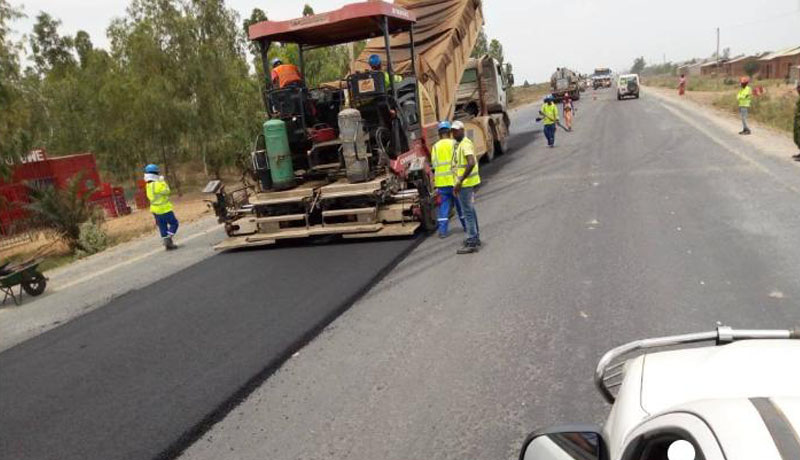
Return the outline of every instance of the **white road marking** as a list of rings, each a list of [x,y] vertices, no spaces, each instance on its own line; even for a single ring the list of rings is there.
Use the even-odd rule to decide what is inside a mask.
[[[148,252],[97,271],[72,281],[61,286],[56,287],[55,291],[62,291],[77,285],[88,281],[122,267],[127,266],[145,259],[159,253],[164,253],[164,248],[159,248]],[[219,228],[213,226],[212,228],[189,236],[178,241],[180,243],[184,243],[205,235]]]

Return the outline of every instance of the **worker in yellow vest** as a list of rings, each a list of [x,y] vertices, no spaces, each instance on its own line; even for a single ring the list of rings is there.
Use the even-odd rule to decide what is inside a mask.
[[[742,135],[749,135],[751,132],[747,124],[748,113],[751,106],[752,98],[752,90],[749,84],[749,77],[741,77],[740,82],[741,88],[737,95],[737,99],[742,122],[743,124],[743,130],[738,133]]]
[[[390,76],[388,71],[382,70],[382,62],[381,57],[375,54],[371,54],[368,59],[368,63],[370,67],[373,71],[381,71],[383,72],[385,87],[386,91],[389,92],[390,88],[391,81]],[[399,83],[403,80],[402,76],[395,74],[393,79],[395,83]]]
[[[452,134],[457,143],[455,158],[456,174],[453,192],[459,199],[464,215],[467,237],[462,248],[457,251],[458,254],[468,254],[477,252],[481,244],[477,214],[475,208],[475,188],[480,182],[478,159],[475,153],[473,142],[465,135],[465,126],[461,121],[457,121],[452,124]]]
[[[460,202],[453,193],[453,188],[455,184],[455,175],[454,166],[456,141],[450,136],[451,126],[450,121],[441,121],[438,126],[439,139],[433,146],[431,153],[432,165],[434,169],[434,184],[439,197],[439,203],[437,223],[439,238],[446,238],[449,234],[448,229],[451,209],[454,204],[460,222],[466,233],[466,226]]]
[[[559,120],[559,115],[558,108],[554,101],[553,95],[549,95],[544,98],[544,103],[541,107],[539,112],[543,126],[544,134],[547,140],[548,147],[554,147],[555,140],[556,126]]]
[[[150,210],[153,214],[163,242],[165,249],[169,250],[178,249],[172,239],[178,229],[179,223],[173,211],[173,206],[169,199],[171,192],[167,183],[160,174],[158,166],[154,164],[150,164],[145,167],[145,175],[144,175],[146,195],[150,203]]]

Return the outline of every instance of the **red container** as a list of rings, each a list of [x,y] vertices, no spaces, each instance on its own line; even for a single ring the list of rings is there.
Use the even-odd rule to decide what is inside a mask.
[[[336,135],[335,129],[326,125],[317,125],[310,129],[310,137],[313,143],[317,144],[330,141],[335,140],[337,136]]]

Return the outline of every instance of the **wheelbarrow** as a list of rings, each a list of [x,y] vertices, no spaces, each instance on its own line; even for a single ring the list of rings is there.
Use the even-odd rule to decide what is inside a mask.
[[[7,263],[0,265],[0,292],[4,293],[3,306],[10,297],[16,305],[20,305],[23,291],[34,297],[42,294],[46,288],[47,280],[38,268],[43,259],[39,258],[16,264]],[[19,285],[19,292],[15,294],[14,289]]]

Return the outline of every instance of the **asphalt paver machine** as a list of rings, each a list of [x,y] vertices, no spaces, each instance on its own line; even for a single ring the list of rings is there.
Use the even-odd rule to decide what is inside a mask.
[[[274,43],[299,45],[299,71],[305,77],[304,54],[310,50],[382,37],[385,47],[383,69],[355,71],[339,82],[311,89],[303,82],[281,88],[274,87],[268,76],[264,98],[268,117],[251,153],[251,172],[241,188],[228,191],[220,181],[211,181],[204,191],[216,195],[213,207],[229,238],[218,245],[218,249],[268,245],[282,239],[336,236],[347,238],[384,237],[412,235],[421,227],[430,230],[435,227],[435,204],[429,159],[429,146],[423,131],[419,81],[415,65],[408,66],[403,74],[396,72],[393,60],[392,37],[405,36],[403,51],[411,62],[417,62],[414,35],[416,18],[413,13],[399,6],[376,0],[348,5],[338,10],[288,21],[263,21],[249,27],[249,38],[258,43],[266,76],[272,74],[267,52]]]

